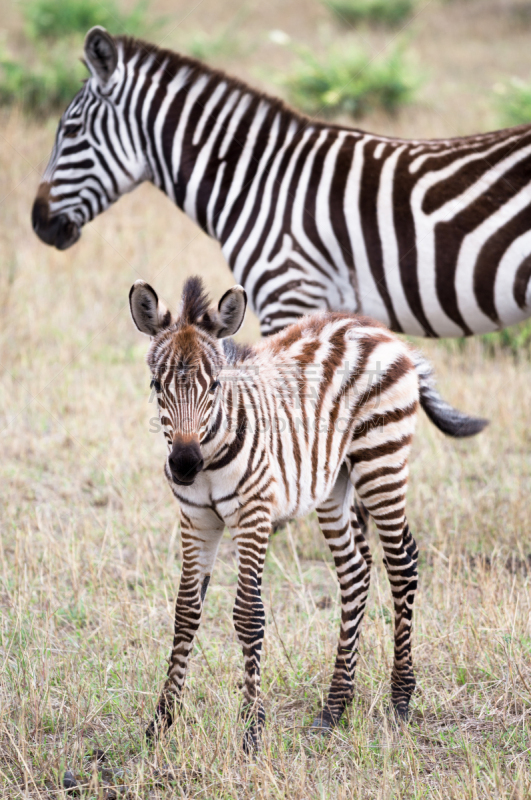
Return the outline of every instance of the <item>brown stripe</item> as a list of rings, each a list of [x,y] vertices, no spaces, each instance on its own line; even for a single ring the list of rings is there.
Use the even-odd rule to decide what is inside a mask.
[[[404,408],[400,408],[387,411],[383,414],[375,415],[359,424],[354,430],[352,436],[352,442],[364,436],[370,431],[380,427],[384,427],[389,424],[397,422],[415,414],[418,408],[418,400]]]
[[[356,482],[355,487],[357,491],[365,484],[386,476],[390,474],[396,474],[404,469],[404,464],[394,467],[386,466],[382,466],[363,476]],[[352,461],[351,456],[348,461]],[[370,492],[366,495],[369,496]]]

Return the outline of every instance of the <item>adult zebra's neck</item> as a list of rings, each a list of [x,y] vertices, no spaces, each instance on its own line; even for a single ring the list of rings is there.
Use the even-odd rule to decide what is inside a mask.
[[[120,43],[123,50],[126,83],[134,85],[138,104],[135,116],[153,182],[191,218],[212,236],[220,241],[229,263],[233,262],[241,238],[250,222],[243,209],[254,204],[248,202],[263,186],[300,129],[304,126],[307,137],[316,127],[278,100],[265,96],[242,83],[195,60],[133,40],[123,39]]]

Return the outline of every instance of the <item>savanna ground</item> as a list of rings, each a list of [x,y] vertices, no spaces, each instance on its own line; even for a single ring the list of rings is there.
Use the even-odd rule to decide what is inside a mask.
[[[0,485],[1,489],[0,586],[0,793],[5,798],[60,797],[66,768],[88,784],[84,797],[113,797],[105,783],[115,783],[131,798],[513,798],[531,796],[531,505],[531,363],[500,352],[490,358],[479,343],[422,343],[435,365],[442,394],[455,405],[493,420],[484,434],[472,441],[448,441],[422,417],[415,443],[409,492],[409,520],[420,547],[420,586],[415,609],[414,656],[418,681],[409,728],[397,732],[387,722],[392,651],[391,600],[378,542],[370,536],[376,564],[362,636],[356,699],[347,720],[328,741],[308,736],[307,727],[324,696],[330,679],[339,622],[338,592],[330,558],[314,517],[295,523],[271,538],[263,584],[267,623],[263,660],[263,687],[268,720],[261,756],[249,763],[241,756],[241,727],[238,721],[242,659],[231,620],[236,578],[234,551],[228,536],[223,541],[189,671],[183,715],[163,742],[151,753],[142,739],[165,673],[181,560],[177,509],[162,475],[165,447],[161,436],[150,432],[149,373],[143,361],[147,343],[132,327],[127,304],[128,288],[138,276],[147,279],[174,306],[185,276],[201,272],[215,296],[232,284],[218,248],[151,186],[142,187],[85,229],[79,245],[63,254],[44,247],[31,232],[28,212],[53,140],[55,121],[30,122],[15,110],[4,110],[0,130]],[[423,3],[411,24],[410,52],[427,76],[417,102],[394,118],[376,114],[363,121],[364,127],[406,136],[450,136],[493,126],[492,84],[512,73],[525,77],[531,65],[531,25],[508,0]],[[163,44],[177,46],[193,30],[217,31],[238,21],[239,56],[227,52],[217,63],[265,88],[268,72],[286,69],[291,55],[267,39],[267,31],[279,28],[317,49],[342,33],[316,0],[171,2],[160,1],[151,8],[170,17]],[[4,1],[0,5],[7,38],[16,45],[21,30],[17,7]],[[387,46],[396,33],[356,33],[378,49]],[[257,322],[249,317],[242,339],[257,337]],[[97,749],[106,753],[102,765],[90,761]]]

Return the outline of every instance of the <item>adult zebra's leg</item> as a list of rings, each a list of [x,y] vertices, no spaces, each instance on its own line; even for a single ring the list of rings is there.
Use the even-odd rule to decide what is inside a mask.
[[[217,517],[211,516],[212,527],[204,528],[205,519],[193,522],[181,509],[181,532],[183,559],[181,578],[175,607],[174,638],[167,678],[159,698],[154,719],[147,728],[146,735],[148,740],[156,739],[158,735],[172,724],[175,712],[180,702],[189,656],[192,649],[195,635],[199,627],[204,600],[223,530]]]
[[[231,532],[237,547],[239,571],[236,597],[233,614],[234,626],[243,651],[244,661],[243,703],[241,715],[246,724],[246,728],[243,741],[243,748],[246,753],[250,753],[258,749],[261,732],[265,722],[265,714],[260,689],[260,662],[265,624],[265,613],[261,595],[261,584],[266,552],[271,528],[270,520],[260,513],[259,517],[247,512],[245,522],[238,528]]]
[[[408,470],[406,461],[407,453],[403,453],[401,463],[395,464],[386,472],[386,466],[375,468],[374,461],[356,465],[353,478],[358,493],[376,525],[384,549],[384,560],[392,592],[395,618],[394,625],[394,660],[391,681],[391,695],[393,708],[400,719],[407,720],[409,713],[409,703],[415,687],[415,680],[412,661],[411,644],[413,606],[418,583],[418,548],[409,528],[405,514],[405,491]]]
[[[320,526],[332,552],[340,585],[342,610],[339,640],[332,680],[327,700],[322,710],[313,723],[312,729],[329,730],[338,723],[347,705],[352,701],[354,692],[354,676],[357,660],[360,629],[369,590],[372,559],[367,543],[359,526],[353,487],[349,480],[347,468],[343,466],[330,496],[324,504],[317,509]]]

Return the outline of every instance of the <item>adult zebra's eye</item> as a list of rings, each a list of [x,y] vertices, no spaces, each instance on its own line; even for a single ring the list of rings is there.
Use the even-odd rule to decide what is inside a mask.
[[[215,380],[212,384],[209,391],[211,392],[209,393],[214,393],[219,386],[221,385],[219,380]]]
[[[150,388],[155,388],[156,393],[160,393],[162,388],[160,383],[157,379],[153,378],[150,384]]]
[[[79,134],[82,128],[82,124],[66,124],[64,130],[64,137],[74,137]]]

